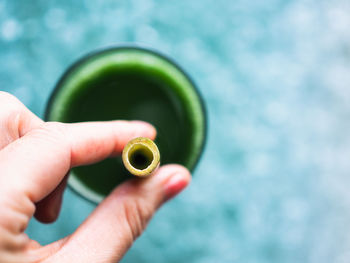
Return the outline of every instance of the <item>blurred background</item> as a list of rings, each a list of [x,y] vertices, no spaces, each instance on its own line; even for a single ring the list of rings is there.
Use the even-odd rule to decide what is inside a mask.
[[[0,90],[11,92],[36,114],[43,116],[47,101],[58,78],[70,64],[89,51],[117,44],[135,43],[156,49],[175,59],[193,77],[205,99],[209,116],[209,137],[205,153],[195,173],[192,185],[180,196],[163,207],[126,256],[122,262],[186,262],[203,263],[222,262],[264,263],[327,262],[344,263],[350,260],[350,2],[346,0],[258,0],[254,1],[204,0],[167,0],[46,1],[0,0]],[[73,232],[95,207],[67,189],[61,216],[54,225],[43,225],[31,220],[27,233],[44,245]]]

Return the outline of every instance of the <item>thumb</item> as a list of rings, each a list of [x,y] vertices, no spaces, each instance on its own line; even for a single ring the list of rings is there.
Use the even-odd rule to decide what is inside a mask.
[[[60,248],[51,258],[53,262],[115,262],[120,260],[137,237],[142,233],[153,214],[163,203],[176,195],[187,186],[190,181],[190,173],[183,167],[179,165],[167,165],[158,169],[157,173],[149,178],[143,179],[136,179],[125,182],[114,190],[96,209],[82,225],[77,230],[73,235],[63,241],[58,247]]]

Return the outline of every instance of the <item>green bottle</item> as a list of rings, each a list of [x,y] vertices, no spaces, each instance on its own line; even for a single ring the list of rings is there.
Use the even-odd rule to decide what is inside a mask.
[[[60,79],[47,105],[45,117],[46,121],[74,122],[114,120],[142,120],[153,124],[157,130],[157,137],[155,141],[158,146],[161,157],[161,164],[174,163],[182,164],[192,171],[197,163],[202,153],[205,142],[207,125],[204,103],[194,84],[185,72],[170,59],[154,51],[136,47],[116,47],[92,53],[86,56],[71,66]],[[71,188],[89,200],[98,203],[114,188],[130,176],[124,166],[121,158],[113,157],[92,165],[78,167],[71,170],[69,184]]]

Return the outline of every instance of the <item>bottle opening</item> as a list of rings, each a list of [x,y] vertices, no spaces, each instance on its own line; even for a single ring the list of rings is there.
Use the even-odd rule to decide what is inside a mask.
[[[135,144],[129,151],[128,156],[129,162],[134,168],[139,170],[143,170],[149,167],[153,161],[154,157],[152,152],[149,148],[144,145],[140,144]]]

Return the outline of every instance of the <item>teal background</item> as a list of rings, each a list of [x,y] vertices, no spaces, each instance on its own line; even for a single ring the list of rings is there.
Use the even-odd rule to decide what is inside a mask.
[[[43,116],[46,103],[58,78],[71,63],[89,51],[117,44],[136,43],[157,49],[173,58],[193,77],[206,101],[209,117],[209,137],[205,154],[195,173],[192,185],[179,197],[164,206],[154,218],[144,235],[138,239],[122,262],[193,262],[197,263],[222,262],[264,263],[327,262],[344,263],[350,261],[350,199],[349,195],[350,171],[350,2],[343,0],[297,0],[293,1],[271,0],[243,1],[205,0],[197,1],[181,0],[157,1],[153,0],[89,1],[43,1],[0,0],[0,89],[10,92],[19,98],[36,114]],[[61,216],[54,225],[42,225],[32,220],[27,231],[33,238],[45,244],[71,233],[95,207],[67,189]]]

